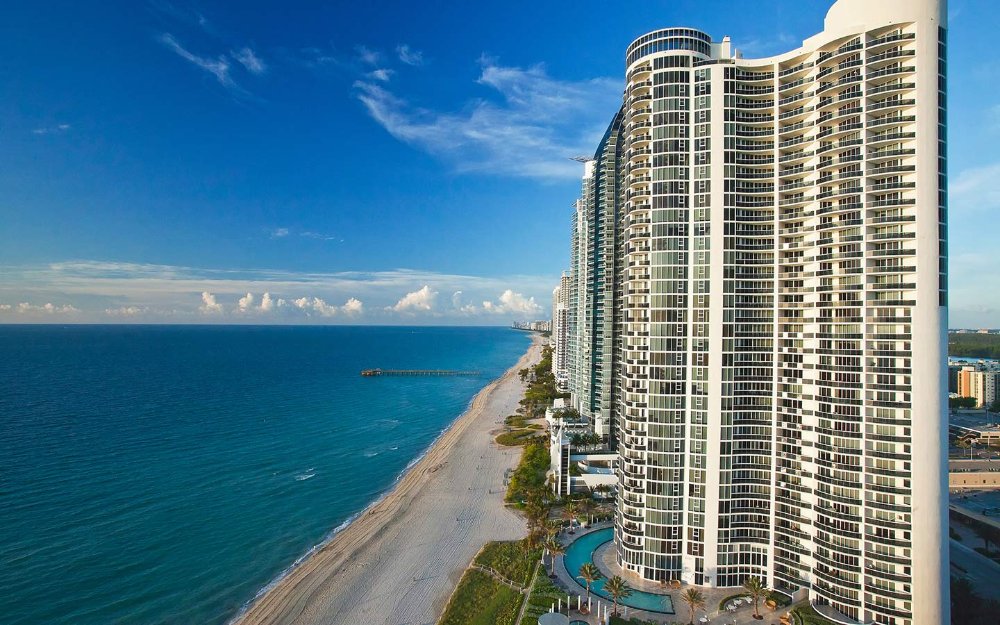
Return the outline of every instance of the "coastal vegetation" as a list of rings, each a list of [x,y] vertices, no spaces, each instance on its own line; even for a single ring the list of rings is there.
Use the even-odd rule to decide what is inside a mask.
[[[512,503],[521,503],[525,502],[534,495],[541,498],[549,494],[546,485],[546,474],[550,465],[549,451],[543,440],[536,438],[526,442],[523,452],[518,465],[511,475],[505,501]]]
[[[542,432],[543,426],[539,424],[529,423],[529,417],[519,414],[507,416],[504,421],[505,425],[508,429],[496,437],[496,442],[501,445],[508,446],[521,446],[526,444],[536,438],[545,438]]]
[[[555,377],[552,371],[552,349],[549,345],[543,348],[541,361],[533,367],[519,370],[519,375],[522,381],[530,382],[520,402],[518,412],[531,418],[543,417],[546,408],[552,405],[555,399],[569,397],[569,393],[562,393],[557,389]]]
[[[503,541],[496,541],[488,543],[474,559],[474,564],[484,568],[493,570],[505,578],[525,588],[530,582],[534,569],[540,558],[540,551],[529,546],[525,540],[511,542]]]
[[[526,540],[510,542],[489,542],[477,555],[457,586],[440,620],[438,625],[491,625],[495,623],[502,625],[515,625],[525,598],[525,592],[537,567],[541,555],[539,550],[530,546]]]
[[[561,600],[565,603],[567,593],[559,588],[545,575],[537,575],[531,589],[524,615],[520,625],[537,625],[539,617],[550,610],[552,606]]]
[[[438,625],[515,625],[524,598],[522,593],[499,581],[490,575],[479,570],[471,568],[465,572],[447,605]]]
[[[1000,359],[1000,335],[996,334],[961,333],[948,333],[948,355],[956,357]]]

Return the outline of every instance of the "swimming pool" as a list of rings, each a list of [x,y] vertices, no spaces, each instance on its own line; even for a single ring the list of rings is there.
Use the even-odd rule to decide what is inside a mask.
[[[564,561],[567,571],[585,588],[584,581],[576,577],[582,564],[593,561],[593,554],[599,547],[613,539],[613,528],[607,528],[583,535],[568,546],[564,555]],[[633,589],[632,594],[618,603],[638,609],[661,613],[674,614],[673,604],[670,596],[645,592]],[[604,591],[605,578],[591,584],[591,593],[610,600],[610,596]]]

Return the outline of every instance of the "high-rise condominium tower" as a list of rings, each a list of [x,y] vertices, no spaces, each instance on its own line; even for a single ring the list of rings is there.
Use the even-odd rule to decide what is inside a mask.
[[[788,53],[764,59],[744,59],[697,29],[671,28],[644,34],[627,48],[624,102],[588,169],[576,214],[574,265],[581,305],[571,341],[578,368],[570,390],[593,413],[609,405],[620,457],[616,547],[620,566],[645,578],[719,587],[740,585],[751,575],[791,594],[807,594],[815,606],[836,621],[917,625],[948,622],[948,561],[945,529],[946,329],[945,5],[943,0],[838,0],[827,13],[823,31]]]

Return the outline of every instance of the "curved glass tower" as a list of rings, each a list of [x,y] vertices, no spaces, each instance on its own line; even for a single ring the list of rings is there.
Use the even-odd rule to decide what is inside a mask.
[[[617,224],[617,290],[610,334],[615,347],[612,422],[620,456],[616,543],[619,566],[642,578],[716,587],[739,586],[752,575],[789,594],[806,595],[827,616],[843,623],[918,624],[948,622],[945,461],[945,333],[947,328],[945,114],[945,6],[937,0],[838,0],[826,16],[824,31],[789,53],[750,61],[696,29],[674,28],[650,32],[627,47],[624,104],[612,127],[620,128],[615,167],[607,165],[607,137],[597,156],[605,171],[617,170],[618,200],[596,205],[587,219]]]

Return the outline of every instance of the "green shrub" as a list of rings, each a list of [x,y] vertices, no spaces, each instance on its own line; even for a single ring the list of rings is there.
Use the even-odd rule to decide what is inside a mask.
[[[833,622],[818,613],[811,605],[805,604],[794,608],[790,611],[793,617],[793,622],[799,625],[837,625]]]

